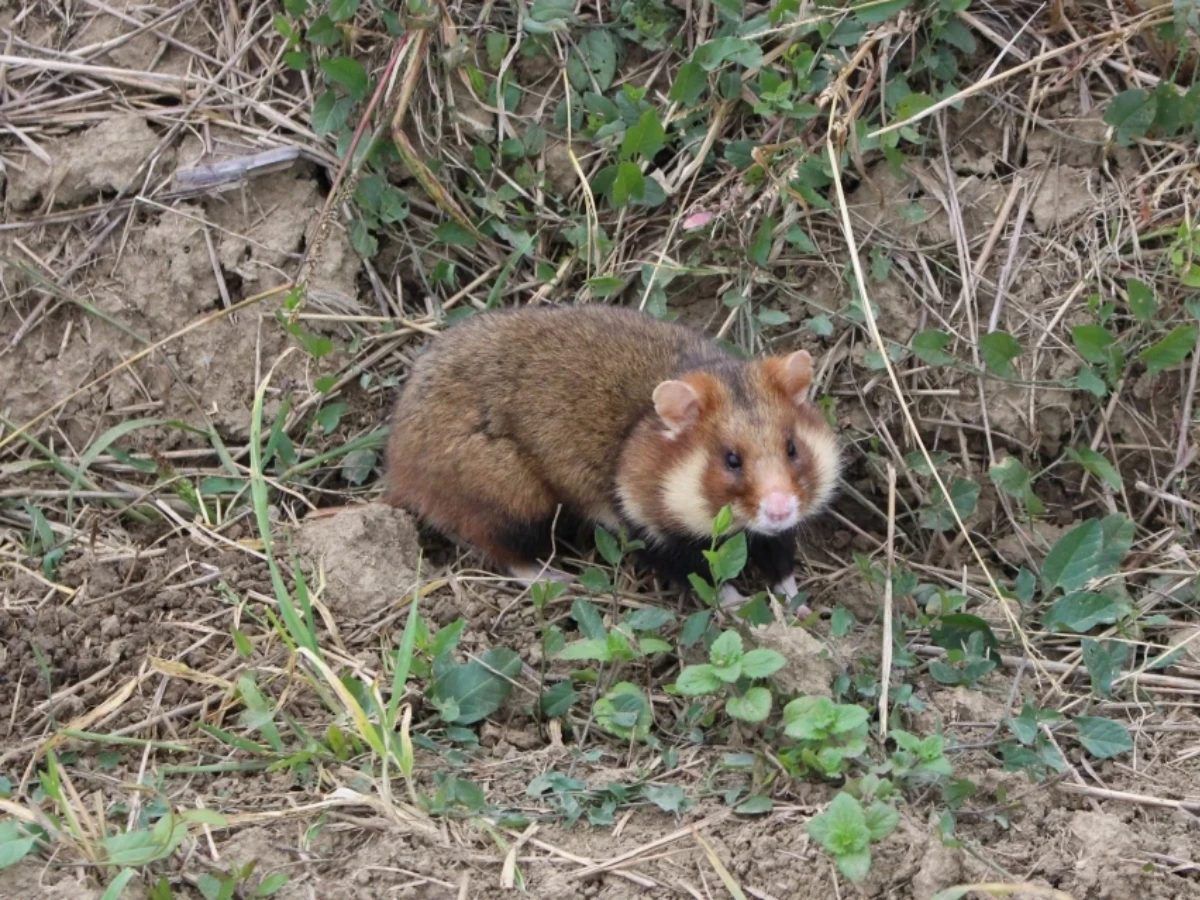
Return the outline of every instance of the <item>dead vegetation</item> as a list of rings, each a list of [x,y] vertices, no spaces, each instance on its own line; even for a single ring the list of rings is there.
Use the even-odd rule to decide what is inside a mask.
[[[0,896],[97,896],[129,872],[128,896],[208,896],[223,879],[243,895],[485,897],[520,884],[534,897],[927,897],[960,883],[1028,883],[1028,896],[1197,896],[1200,440],[1194,322],[1200,310],[1197,31],[1187,5],[869,3],[866,12],[757,3],[412,5],[387,16],[370,4],[39,1],[0,9],[0,722],[0,830],[0,859],[32,835],[25,859],[0,871]],[[805,828],[835,795],[837,783],[795,776],[776,758],[778,737],[699,718],[667,692],[678,665],[623,668],[653,699],[657,745],[617,740],[593,722],[591,685],[566,715],[542,718],[538,694],[572,670],[544,653],[544,629],[575,630],[568,593],[542,609],[456,551],[374,506],[324,521],[314,510],[371,502],[388,406],[422,340],[470,309],[577,300],[670,311],[747,351],[807,346],[852,460],[843,499],[805,547],[805,587],[844,702],[884,708],[913,735],[944,735],[954,780],[905,795],[897,830],[875,846],[869,879],[849,886]],[[413,594],[431,631],[463,619],[460,659],[507,647],[520,657],[509,702],[465,737],[438,719],[425,668],[390,692]],[[598,603],[610,620],[652,603],[694,613],[622,569]],[[734,16],[754,38],[697,76],[680,71]],[[1119,723],[1131,746],[1107,756],[1054,718]],[[947,658],[946,621],[1000,640],[983,657]],[[809,83],[772,83],[814,45]],[[1094,525],[1065,563],[1050,551],[1089,521]],[[769,813],[732,813],[747,796],[772,798]],[[612,66],[591,34],[618,35]],[[356,14],[325,28],[318,15],[336,6]],[[563,552],[603,567],[588,542]]]

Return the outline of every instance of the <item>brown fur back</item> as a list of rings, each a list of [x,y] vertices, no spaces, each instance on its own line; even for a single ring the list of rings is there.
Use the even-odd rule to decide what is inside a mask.
[[[634,425],[651,409],[654,386],[692,362],[721,364],[727,358],[700,334],[629,310],[610,307],[528,309],[477,315],[437,338],[414,366],[393,414],[388,452],[386,501],[406,507],[487,550],[486,533],[513,519],[533,520],[546,515],[559,501],[581,515],[616,525],[612,491],[620,449]]]

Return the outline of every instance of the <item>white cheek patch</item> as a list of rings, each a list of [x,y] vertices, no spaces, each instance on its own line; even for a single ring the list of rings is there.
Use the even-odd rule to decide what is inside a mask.
[[[667,472],[662,486],[664,506],[668,517],[685,531],[702,538],[711,536],[714,513],[710,511],[703,489],[703,477],[708,460],[708,453],[703,449],[696,449],[682,463]]]
[[[820,512],[832,499],[836,489],[841,467],[841,456],[836,438],[820,432],[805,432],[801,430],[799,435],[812,454],[814,474],[814,491],[808,508],[804,511],[804,515],[813,515]]]
[[[621,510],[627,520],[655,534],[658,530],[653,527],[650,517],[644,504],[640,502],[634,494],[630,492],[623,485],[618,487],[618,499]],[[608,525],[602,521],[601,524]]]

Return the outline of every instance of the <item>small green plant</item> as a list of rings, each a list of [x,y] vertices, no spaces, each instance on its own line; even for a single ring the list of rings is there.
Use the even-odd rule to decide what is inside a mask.
[[[808,835],[823,847],[833,857],[840,872],[853,883],[864,880],[869,872],[871,863],[870,846],[891,834],[900,819],[895,806],[876,800],[865,806],[847,791],[839,793],[824,811],[810,820],[807,827]]]
[[[257,900],[274,896],[288,883],[289,877],[286,873],[278,872],[264,878],[255,886],[248,885],[257,865],[256,859],[225,872],[205,872],[197,878],[196,886],[204,900],[232,900],[236,897],[253,898]]]
[[[784,656],[765,647],[744,651],[742,637],[735,631],[729,630],[722,633],[710,646],[710,663],[686,666],[681,672],[673,687],[674,691],[685,696],[710,696],[728,693],[724,710],[731,718],[751,723],[763,723],[771,713],[772,695],[769,688],[752,682],[771,676],[785,664]]]
[[[708,605],[717,606],[720,601],[721,588],[741,574],[748,560],[748,544],[745,532],[740,531],[722,540],[732,527],[733,519],[732,509],[727,506],[722,508],[714,519],[710,549],[703,552],[710,569],[711,582],[697,573],[689,574],[689,580],[694,590]]]
[[[905,730],[893,730],[890,735],[897,745],[897,750],[890,756],[890,770],[895,777],[904,782],[917,784],[949,778],[953,775],[952,765],[944,754],[944,738],[936,733],[920,739]]]
[[[835,704],[827,697],[810,696],[794,699],[784,707],[782,718],[785,735],[798,743],[780,753],[780,760],[795,774],[813,773],[826,778],[835,778],[844,774],[852,761],[866,753],[869,714],[863,707],[853,704]]]

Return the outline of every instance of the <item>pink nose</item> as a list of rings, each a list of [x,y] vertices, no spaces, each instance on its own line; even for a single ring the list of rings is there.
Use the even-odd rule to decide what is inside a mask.
[[[784,521],[792,515],[794,508],[794,498],[789,494],[781,492],[775,492],[768,495],[763,502],[763,511],[768,519],[776,521]]]

